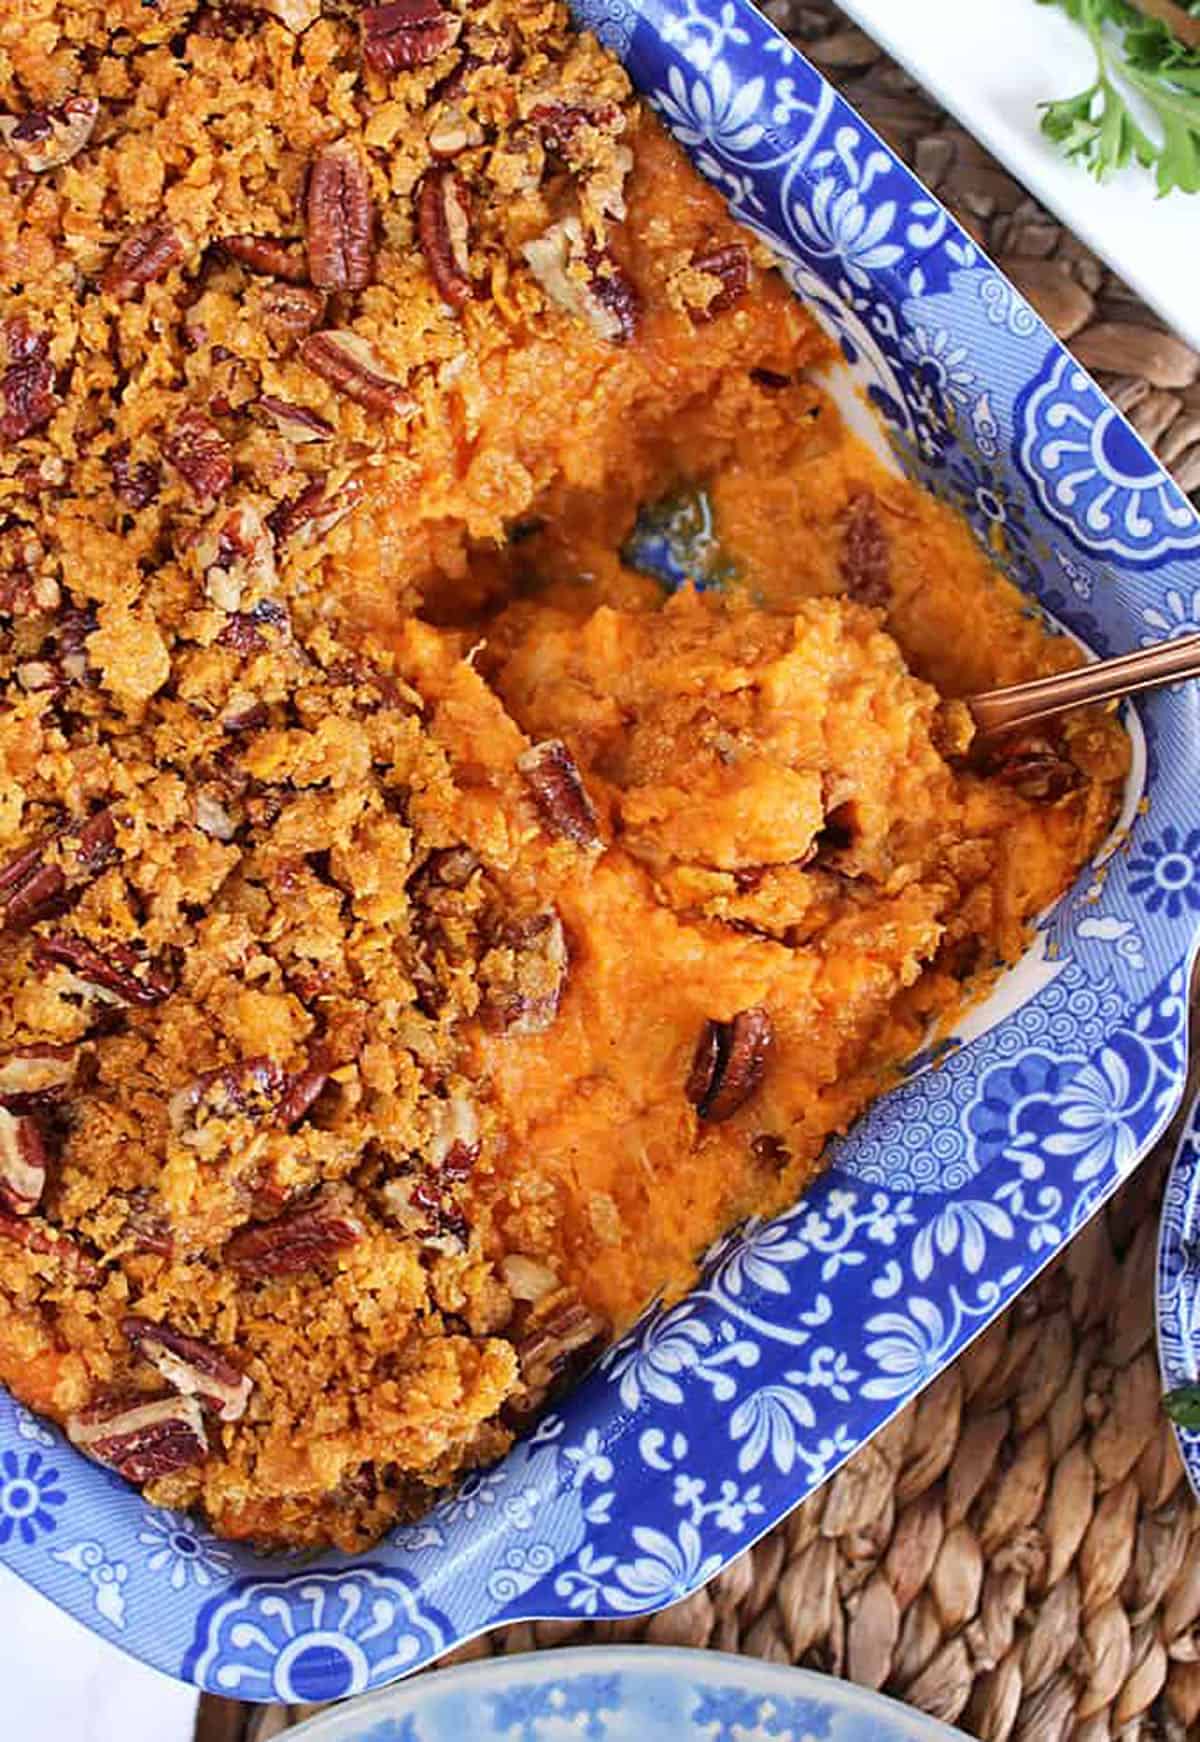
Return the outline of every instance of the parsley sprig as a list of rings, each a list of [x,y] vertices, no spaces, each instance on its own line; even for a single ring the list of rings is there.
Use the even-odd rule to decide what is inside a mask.
[[[1187,193],[1200,192],[1200,51],[1184,43],[1160,18],[1149,16],[1126,0],[1039,0],[1043,4],[1058,4],[1087,31],[1096,56],[1097,74],[1093,83],[1076,95],[1043,106],[1042,130],[1069,155],[1101,179],[1134,160],[1154,172],[1160,195],[1177,188]],[[1200,0],[1187,6],[1155,8],[1170,16],[1175,11],[1184,25],[1200,21]]]

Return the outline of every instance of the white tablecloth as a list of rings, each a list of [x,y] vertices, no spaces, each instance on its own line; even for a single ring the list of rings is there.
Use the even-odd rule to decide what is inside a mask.
[[[146,1667],[82,1627],[0,1565],[0,1685],[4,1691],[0,1735],[15,1742],[191,1742],[197,1701],[195,1692]]]

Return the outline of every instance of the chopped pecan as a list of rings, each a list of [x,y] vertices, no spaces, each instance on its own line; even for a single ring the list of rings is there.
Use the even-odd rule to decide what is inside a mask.
[[[330,383],[338,391],[370,410],[382,414],[411,412],[415,403],[402,381],[391,374],[373,345],[351,330],[328,329],[310,335],[300,345],[300,355],[305,364]]]
[[[470,213],[466,193],[460,178],[450,168],[440,168],[428,172],[422,180],[417,197],[418,232],[420,244],[436,286],[444,301],[459,310],[474,294],[469,261],[470,233]]]
[[[155,1201],[146,1187],[136,1187],[129,1194],[130,1210],[121,1232],[136,1252],[170,1258],[174,1249],[174,1242],[168,1217],[162,1209],[155,1207]]]
[[[156,464],[146,460],[130,462],[130,442],[118,443],[110,452],[109,463],[117,495],[130,509],[141,510],[155,501],[161,485],[161,468]]]
[[[335,487],[328,477],[316,480],[292,501],[281,505],[273,514],[271,520],[275,536],[281,543],[299,535],[305,543],[311,543],[325,536],[360,505],[365,498],[366,488],[360,477],[351,476]]]
[[[1066,754],[1061,741],[1049,733],[1035,730],[1014,732],[979,742],[976,755],[981,770],[995,780],[1014,789],[1021,796],[1036,803],[1056,803],[1079,789],[1083,783],[1083,774]]]
[[[289,1130],[299,1123],[315,1104],[331,1077],[331,1062],[315,1053],[306,1068],[289,1076],[275,1114],[276,1122]]]
[[[447,103],[442,106],[431,124],[428,136],[429,149],[435,158],[447,160],[483,143],[486,135],[482,126],[456,103]]]
[[[484,988],[482,1017],[489,1028],[520,1034],[536,1034],[546,1031],[555,1021],[569,974],[569,955],[562,923],[555,909],[544,909],[523,919],[504,921],[494,933],[491,950],[484,957],[480,970]]]
[[[882,525],[874,492],[869,489],[858,489],[851,496],[842,517],[842,545],[839,561],[839,569],[847,595],[858,603],[878,607],[886,606],[891,598],[889,545]]]
[[[743,244],[735,243],[694,255],[691,264],[694,269],[719,281],[719,287],[704,307],[692,311],[693,319],[700,322],[709,320],[733,307],[748,292],[750,277],[750,260],[748,251]]]
[[[390,0],[385,4],[364,7],[361,16],[363,59],[370,68],[385,75],[411,70],[433,62],[454,43],[461,29],[461,20],[435,0]]]
[[[275,427],[279,433],[299,445],[326,441],[334,435],[333,425],[306,407],[294,404],[274,396],[264,395],[257,402],[258,409]]]
[[[219,645],[230,648],[242,656],[249,656],[265,651],[272,641],[289,641],[291,636],[291,621],[286,607],[278,600],[264,598],[255,605],[250,612],[230,614],[218,638]]]
[[[202,787],[196,790],[194,800],[194,813],[196,825],[202,832],[212,838],[228,842],[236,837],[238,822],[216,791]]]
[[[321,0],[250,0],[253,8],[274,18],[295,34],[302,34],[321,14]]]
[[[236,234],[221,238],[220,247],[231,258],[256,273],[300,285],[308,282],[308,262],[304,243],[276,236],[245,234]]]
[[[196,407],[187,407],[180,414],[164,442],[164,454],[182,476],[197,499],[203,503],[213,502],[226,492],[233,480],[232,452],[228,443],[210,419]]]
[[[534,103],[527,118],[548,148],[570,160],[574,155],[581,133],[589,128],[611,135],[619,134],[624,128],[624,117],[618,105],[607,101],[589,105],[552,100]]]
[[[238,1421],[244,1414],[253,1388],[252,1380],[231,1362],[205,1342],[138,1315],[129,1315],[122,1320],[122,1329],[133,1346],[182,1396],[196,1399],[202,1407],[226,1422]]]
[[[758,1006],[742,1011],[729,1022],[708,1021],[702,1030],[684,1092],[703,1122],[720,1123],[735,1114],[757,1089],[763,1077],[772,1040],[772,1026],[768,1012]]]
[[[342,139],[320,151],[310,171],[307,199],[307,248],[309,272],[313,285],[331,290],[357,290],[365,288],[371,281],[373,227],[373,213],[367,164],[354,142]]]
[[[6,929],[24,929],[61,906],[72,890],[87,883],[116,856],[116,831],[111,814],[105,809],[59,837],[67,849],[61,863],[47,862],[45,854],[55,837],[51,837],[23,851],[0,869],[0,900]]]
[[[166,999],[175,988],[170,975],[140,954],[132,945],[119,942],[110,943],[102,950],[77,934],[61,932],[35,939],[34,962],[37,967],[62,966],[70,971],[71,979],[84,993],[121,1006],[149,1008]]]
[[[181,263],[184,257],[183,245],[177,233],[167,224],[150,224],[131,233],[120,243],[101,278],[101,287],[104,293],[125,301],[144,287],[165,277],[170,270]]]
[[[49,420],[55,409],[55,373],[49,354],[49,341],[46,334],[33,331],[24,320],[16,318],[2,324],[8,362],[0,379],[0,444],[10,446],[20,441]]]
[[[73,1083],[79,1066],[79,1056],[75,1047],[38,1043],[32,1043],[0,1060],[0,1106],[14,1113],[23,1113],[61,1100]]]
[[[162,1398],[147,1402],[129,1398],[94,1404],[67,1419],[66,1430],[70,1441],[94,1460],[112,1468],[129,1481],[139,1485],[204,1460],[208,1447],[201,1408],[195,1398]]]
[[[0,615],[16,618],[23,618],[54,614],[59,610],[62,600],[61,587],[52,576],[32,572],[24,556],[18,555],[12,568],[6,573],[0,573]]]
[[[451,1093],[446,1100],[435,1103],[432,1131],[428,1154],[429,1162],[443,1180],[453,1183],[460,1183],[468,1178],[480,1152],[480,1135],[478,1118],[472,1101],[463,1093]]]
[[[469,1244],[469,1226],[460,1209],[445,1197],[441,1187],[433,1181],[410,1173],[387,1180],[381,1188],[380,1197],[384,1213],[401,1231],[417,1238],[424,1249],[452,1256],[465,1252]]]
[[[550,831],[586,849],[594,849],[601,845],[597,814],[585,787],[578,768],[567,746],[561,740],[551,739],[536,744],[518,758],[516,766],[529,788],[543,820]]]
[[[206,1127],[213,1122],[221,1124],[243,1116],[261,1124],[272,1122],[288,1083],[287,1075],[281,1066],[267,1057],[255,1057],[235,1064],[206,1071],[172,1096],[168,1104],[168,1116],[175,1135],[183,1142],[195,1147],[204,1147]]]
[[[548,1266],[521,1253],[509,1253],[501,1260],[499,1268],[504,1282],[515,1301],[537,1302],[558,1287],[558,1278]]]
[[[577,1379],[608,1340],[610,1329],[608,1323],[565,1289],[541,1297],[532,1307],[515,1344],[519,1360],[522,1385],[521,1393],[506,1407],[506,1415],[518,1424]]]
[[[0,1203],[17,1216],[29,1215],[40,1202],[46,1179],[46,1151],[36,1117],[32,1113],[16,1114],[0,1107]]]
[[[227,1259],[240,1273],[255,1279],[300,1273],[356,1244],[365,1235],[364,1225],[354,1210],[351,1192],[343,1186],[326,1186],[308,1202],[270,1222],[247,1225],[232,1236],[225,1249]]]
[[[535,276],[548,296],[571,315],[586,322],[600,339],[610,343],[630,342],[637,332],[640,304],[636,289],[610,253],[587,242],[578,219],[570,216],[551,226],[544,234],[524,244],[524,254]]]
[[[0,116],[0,135],[28,172],[39,173],[61,166],[77,155],[87,144],[94,130],[99,111],[99,102],[93,97],[77,96],[67,99],[59,108],[31,110],[21,117]]]
[[[196,559],[202,574],[205,597],[219,609],[230,614],[248,611],[275,592],[277,584],[274,545],[270,530],[257,508],[249,503],[242,503],[228,510],[222,510],[208,522],[195,546]]]
[[[749,370],[750,378],[767,392],[780,392],[794,384],[791,375],[763,367],[756,367]]]
[[[15,1216],[0,1205],[0,1238],[17,1245],[35,1256],[49,1258],[80,1282],[88,1286],[99,1280],[99,1270],[94,1261],[71,1236],[33,1215]]]
[[[267,333],[273,343],[282,347],[294,340],[304,337],[318,327],[324,317],[326,299],[324,293],[311,287],[277,283],[266,289],[263,296],[264,319]]]

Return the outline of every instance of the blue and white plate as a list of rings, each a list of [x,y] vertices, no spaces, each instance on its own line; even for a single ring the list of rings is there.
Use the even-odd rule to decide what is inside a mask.
[[[721,1569],[820,1483],[964,1348],[1102,1204],[1162,1130],[1183,1092],[1187,977],[1200,923],[1200,687],[1160,691],[1128,716],[1136,751],[1121,832],[1043,919],[1028,956],[967,1019],[935,1065],[927,1058],[836,1147],[830,1172],[785,1216],[729,1234],[709,1254],[696,1290],[673,1306],[655,1306],[570,1398],[504,1460],[364,1556],[261,1557],[152,1507],[116,1477],[82,1460],[55,1432],[0,1395],[0,1556],[59,1605],[164,1671],[242,1700],[321,1701],[383,1685],[485,1628],[528,1617],[640,1615],[681,1598]],[[964,514],[989,549],[1000,534],[1010,574],[1066,629],[1103,654],[1200,630],[1200,520],[1136,435],[964,232],[795,50],[744,0],[578,0],[578,15],[608,41],[699,167],[776,252],[792,284],[836,336],[848,375],[875,409],[899,463]]]
[[[1157,1313],[1159,1357],[1165,1391],[1200,1384],[1200,1100],[1198,1096],[1182,1133],[1168,1179],[1161,1216],[1157,1278]],[[1176,1439],[1194,1492],[1200,1499],[1200,1431],[1176,1428]]]
[[[965,1742],[963,1735],[911,1708],[833,1678],[744,1657],[709,1651],[630,1646],[588,1648],[495,1658],[422,1677],[385,1693],[337,1707],[288,1733],[297,1742],[569,1742],[752,1742]]]

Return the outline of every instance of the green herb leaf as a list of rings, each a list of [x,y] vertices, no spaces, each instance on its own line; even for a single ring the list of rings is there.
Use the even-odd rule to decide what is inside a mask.
[[[1186,1429],[1200,1430],[1200,1384],[1180,1386],[1165,1395],[1164,1406],[1167,1413],[1176,1424]]]
[[[1057,4],[1088,33],[1096,57],[1097,75],[1093,83],[1079,94],[1043,106],[1042,129],[1067,155],[1102,180],[1134,160],[1154,173],[1160,195],[1171,191],[1200,192],[1200,54],[1181,43],[1163,23],[1146,16],[1125,0],[1039,0],[1039,4]],[[1192,0],[1189,12],[1200,17],[1200,0]]]

